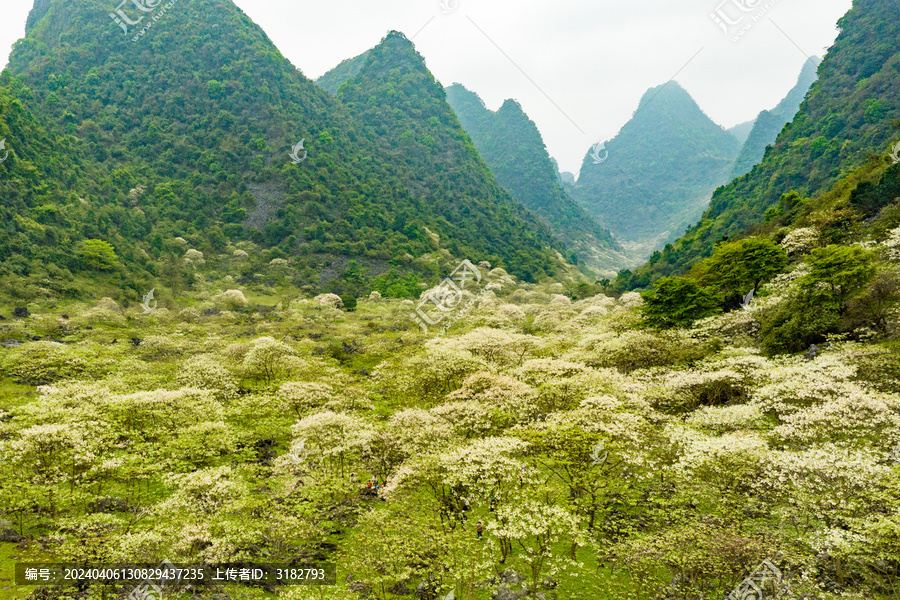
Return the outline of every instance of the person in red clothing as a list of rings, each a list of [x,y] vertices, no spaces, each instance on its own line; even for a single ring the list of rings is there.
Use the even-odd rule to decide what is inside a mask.
[[[477,539],[481,539],[482,538],[483,530],[483,525],[481,521],[480,520],[477,524],[476,530],[477,534]]]

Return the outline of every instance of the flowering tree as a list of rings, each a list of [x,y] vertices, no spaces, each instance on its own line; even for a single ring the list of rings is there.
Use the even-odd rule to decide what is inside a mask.
[[[488,524],[488,530],[500,539],[510,541],[522,551],[521,558],[530,568],[532,586],[536,588],[546,567],[556,558],[552,552],[553,546],[566,539],[575,539],[578,546],[585,543],[574,517],[560,506],[549,506],[541,502],[529,499],[500,505],[497,509],[497,520]]]
[[[343,478],[348,462],[358,459],[368,444],[372,434],[372,429],[360,419],[349,415],[326,411],[313,414],[299,421],[292,429],[295,439],[294,445],[302,444],[311,451],[323,458],[327,473]]]
[[[556,423],[550,427],[520,431],[516,433],[531,445],[529,457],[540,467],[553,475],[567,490],[566,497],[578,513],[588,515],[587,531],[594,529],[595,520],[606,490],[617,485],[613,474],[619,471],[620,461],[611,457],[603,435],[587,431],[578,423],[570,421],[564,424]]]
[[[186,387],[192,387],[213,390],[219,398],[225,400],[233,398],[237,395],[238,385],[234,377],[221,363],[215,356],[202,355],[193,357],[186,361],[176,376],[176,380]]]
[[[538,345],[539,340],[536,336],[511,333],[503,330],[486,328],[479,328],[471,332],[455,338],[434,340],[433,344],[459,351],[466,351],[488,362],[503,366],[517,365],[521,363],[526,355]]]
[[[300,419],[306,412],[323,406],[335,397],[332,387],[326,383],[304,382],[286,382],[278,390],[277,397],[286,410],[294,411]]]
[[[242,362],[243,371],[248,377],[262,382],[267,386],[286,372],[292,364],[289,359],[296,356],[296,351],[286,344],[269,337],[264,337],[253,341]]]
[[[59,483],[68,482],[71,490],[78,484],[81,475],[89,470],[96,456],[90,442],[93,437],[70,424],[37,424],[22,431],[10,445],[10,453],[13,463],[30,472],[32,482],[43,490],[49,505],[51,517],[56,517],[58,505],[57,500]]]

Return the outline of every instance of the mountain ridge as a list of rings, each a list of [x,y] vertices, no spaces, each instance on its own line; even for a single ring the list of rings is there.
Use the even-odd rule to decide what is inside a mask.
[[[817,77],[817,69],[822,60],[817,57],[810,57],[804,64],[794,86],[782,100],[773,109],[761,111],[753,123],[753,127],[748,133],[731,174],[731,179],[742,176],[750,171],[764,156],[766,147],[774,142],[785,125],[793,119],[797,112],[810,87]]]
[[[369,135],[340,102],[309,80],[276,49],[264,32],[229,0],[203,0],[176,4],[141,21],[132,7],[118,24],[100,0],[40,0],[30,14],[25,37],[13,49],[7,71],[26,89],[25,106],[52,131],[65,132],[88,158],[96,175],[83,183],[83,197],[102,215],[113,215],[123,234],[115,244],[120,255],[150,257],[126,262],[125,278],[150,279],[156,261],[177,263],[181,238],[203,252],[222,253],[239,242],[257,244],[263,251],[253,255],[248,270],[278,258],[290,259],[304,285],[319,287],[340,276],[351,260],[364,261],[372,277],[396,265],[433,278],[436,266],[415,259],[440,249],[427,231],[441,231],[443,242],[454,249],[456,257],[490,261],[520,274],[539,277],[560,265],[549,247],[557,243],[541,226],[511,207],[492,214],[498,228],[522,232],[508,240],[487,235],[485,217],[494,209],[488,204],[473,204],[458,226],[445,228],[446,218],[414,197],[404,184],[401,166],[383,160],[381,140]],[[84,238],[76,224],[52,226],[76,242]],[[295,165],[287,154],[302,139],[304,143],[303,161]],[[34,220],[34,206],[27,206],[23,216]]]
[[[548,154],[539,130],[516,101],[507,99],[496,112],[489,110],[477,94],[456,83],[446,88],[448,101],[479,152],[502,185],[527,208],[542,218],[578,257],[593,269],[610,274],[630,264],[621,247],[608,232],[598,225],[566,192],[558,179],[559,175],[556,164]]]
[[[453,222],[478,203],[496,208],[499,214],[512,214],[535,233],[534,243],[563,249],[551,233],[497,183],[492,173],[476,150],[446,99],[445,90],[433,76],[412,43],[401,32],[391,31],[380,43],[365,54],[365,62],[356,75],[340,86],[337,97],[362,126],[381,142],[379,146],[387,159],[404,164],[402,178],[409,192],[422,202],[437,208],[445,217],[443,228],[454,228]],[[495,219],[493,225],[479,224],[479,236],[496,240],[506,239],[509,249],[521,253],[514,242],[529,232],[503,226],[504,221]],[[526,269],[515,274],[529,281],[535,274]],[[437,179],[431,175],[442,170],[444,177]]]

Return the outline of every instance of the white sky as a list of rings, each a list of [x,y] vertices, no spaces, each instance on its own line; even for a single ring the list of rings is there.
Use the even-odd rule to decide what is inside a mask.
[[[343,60],[373,47],[392,28],[403,32],[412,39],[437,79],[446,86],[457,81],[479,94],[491,110],[498,108],[506,98],[516,98],[539,128],[550,151],[564,169],[577,173],[587,149],[595,142],[611,139],[631,116],[645,90],[675,77],[714,121],[727,127],[754,118],[760,110],[774,107],[795,82],[807,55],[823,56],[837,34],[835,23],[851,7],[851,0],[499,0],[332,0],[328,1],[236,0],[237,4],[265,30],[283,54],[313,80]],[[33,0],[0,0],[0,61],[5,65],[11,45],[24,34],[24,24]],[[726,1],[723,9],[732,19],[747,16],[740,26],[768,4],[769,8],[738,42],[731,41],[709,16]],[[754,8],[742,13],[736,5]]]

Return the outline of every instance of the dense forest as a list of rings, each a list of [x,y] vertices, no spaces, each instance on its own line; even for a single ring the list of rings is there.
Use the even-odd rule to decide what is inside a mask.
[[[157,274],[151,264],[179,263],[185,249],[172,239],[183,238],[197,251],[222,253],[229,244],[249,242],[265,250],[251,257],[249,273],[275,259],[288,260],[301,275],[296,283],[323,289],[335,286],[360,294],[363,290],[352,279],[370,281],[391,271],[425,280],[435,277],[433,264],[411,259],[441,249],[434,235],[459,255],[493,262],[528,280],[552,273],[560,264],[553,249],[564,247],[515,201],[505,198],[494,203],[483,200],[502,194],[489,171],[470,183],[467,195],[478,209],[461,211],[423,201],[410,186],[403,164],[394,163],[381,138],[354,118],[345,106],[314,85],[278,53],[263,33],[230,3],[209,1],[165,20],[148,45],[124,39],[98,2],[41,2],[32,13],[26,38],[17,43],[4,76],[9,101],[54,132],[47,144],[73,150],[44,158],[48,168],[67,169],[61,162],[77,160],[86,176],[55,177],[54,214],[40,212],[41,202],[25,200],[8,222],[10,241],[0,249],[3,257],[13,254],[12,238],[18,238],[21,257],[34,263],[28,270],[4,263],[6,273],[21,277],[49,262],[75,273],[91,268],[68,248],[96,238],[114,246],[125,287],[135,288]],[[8,124],[13,157],[0,168],[14,172],[39,138]],[[435,180],[449,176],[425,158],[421,175]],[[288,153],[303,139],[306,160],[294,165]],[[361,270],[344,277],[352,259]],[[65,260],[42,260],[55,252]]]

